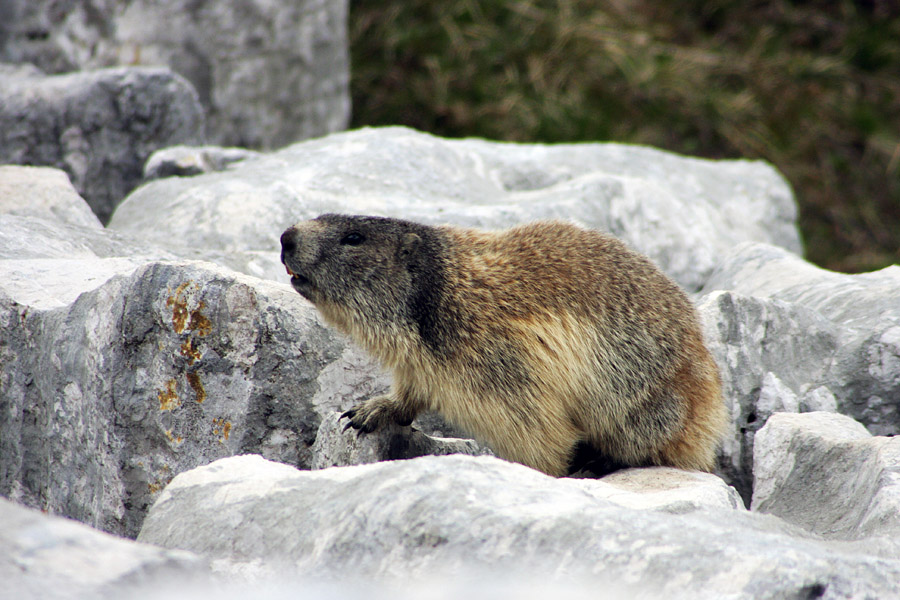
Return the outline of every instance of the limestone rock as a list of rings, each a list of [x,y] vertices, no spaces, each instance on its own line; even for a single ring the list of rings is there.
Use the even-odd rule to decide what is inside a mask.
[[[744,510],[744,504],[738,492],[717,476],[707,473],[688,471],[667,467],[649,467],[617,471],[598,479],[577,479],[583,490],[597,498],[607,500],[628,508],[649,509],[678,514],[709,509],[727,509]]]
[[[203,128],[203,113],[195,92],[187,81],[165,68],[124,67],[48,76],[34,70],[0,65],[0,163],[52,166],[65,170],[100,219],[106,223],[116,205],[141,181],[143,164],[154,150],[169,145],[199,141]]]
[[[490,457],[446,456],[304,472],[249,456],[226,459],[177,476],[152,507],[138,540],[171,548],[188,549],[210,560],[223,575],[253,571],[260,582],[278,575],[346,578],[348,572],[371,588],[392,584],[406,587],[423,580],[464,580],[467,575],[495,581],[573,582],[592,588],[612,586],[626,596],[695,598],[874,597],[893,594],[900,576],[900,560],[846,552],[844,547],[807,538],[772,517],[722,509],[680,515],[627,508],[585,492],[578,481],[551,478],[530,469]]]
[[[85,201],[79,195],[64,172],[53,168],[24,166],[2,165],[0,169],[0,215],[13,215],[21,217],[34,217],[45,220],[56,221],[97,231],[101,228],[101,223]]]
[[[225,170],[231,164],[250,158],[258,157],[260,153],[242,148],[225,148],[214,146],[172,146],[154,152],[147,161],[144,167],[144,180],[148,180],[174,176],[191,176],[200,174]]]
[[[344,345],[288,286],[245,277],[207,263],[182,262],[108,265],[95,260],[41,260],[44,270],[30,269],[33,285],[44,289],[76,284],[91,288],[70,293],[53,304],[24,305],[29,296],[2,276],[10,262],[27,274],[27,261],[0,261],[0,323],[6,333],[0,351],[4,366],[0,386],[5,408],[0,416],[0,492],[26,504],[69,516],[111,532],[135,536],[147,506],[176,472],[241,452],[260,452],[273,459],[308,467],[322,412],[341,409],[324,401],[317,410],[312,398],[327,395],[317,378],[343,355]],[[108,269],[97,281],[69,277],[70,270]],[[377,379],[378,370],[370,363],[352,367],[369,371],[354,376],[367,381]],[[351,394],[340,401],[351,404],[362,399]]]
[[[655,260],[663,269],[691,290],[701,287],[723,253],[742,240],[766,241],[797,252],[801,249],[795,223],[796,211],[790,189],[774,169],[762,162],[698,160],[644,147],[617,144],[531,145],[468,140],[446,140],[404,128],[361,129],[301,143],[270,154],[241,161],[227,171],[153,181],[132,192],[109,223],[116,230],[142,235],[147,242],[168,243],[176,239],[188,247],[226,252],[279,252],[278,237],[289,224],[327,212],[385,215],[428,223],[499,228],[543,218],[568,219],[613,233]]]
[[[145,597],[147,584],[152,584],[159,597],[204,579],[209,570],[204,560],[188,552],[162,549],[114,537],[70,520],[46,515],[0,498],[0,578],[3,582],[3,597],[20,600],[110,599],[128,597]]]
[[[761,244],[744,244],[725,256],[703,291],[728,290],[740,294],[779,301],[816,314],[820,324],[824,319],[832,323],[833,350],[808,352],[807,369],[826,371],[822,376],[799,372],[794,376],[798,381],[807,380],[810,389],[799,389],[789,381],[794,392],[802,397],[823,385],[835,398],[837,410],[860,421],[875,435],[900,434],[900,279],[900,266],[894,265],[875,272],[852,275],[830,272],[819,268],[779,248]],[[824,325],[812,331],[812,340],[817,338],[817,331],[828,326]],[[778,374],[782,380],[788,381],[788,377]]]
[[[271,2],[166,0],[9,0],[4,3],[5,22],[13,24],[0,39],[0,60],[33,63],[48,72],[62,72],[119,65],[165,65],[188,80],[197,91],[208,118],[211,143],[255,147],[274,147],[345,128],[349,118],[349,61],[346,28],[348,0],[276,0]]]
[[[752,483],[753,436],[772,414],[780,412],[836,411],[856,418],[875,435],[900,434],[900,296],[900,268],[894,266],[872,273],[853,275],[826,272],[779,248],[761,244],[741,244],[725,256],[707,284],[698,306],[704,324],[707,343],[721,367],[725,397],[729,401],[733,428],[724,445],[723,472],[749,502]]]
[[[836,413],[814,412],[805,414],[776,413],[756,435],[754,449],[754,487],[752,509],[778,516],[824,537],[832,539],[858,539],[878,536],[900,540],[900,437],[872,437],[860,423]]]

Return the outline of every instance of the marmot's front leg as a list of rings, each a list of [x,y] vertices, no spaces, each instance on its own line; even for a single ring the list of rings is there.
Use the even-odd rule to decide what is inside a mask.
[[[370,433],[390,423],[396,423],[402,426],[409,426],[415,418],[419,411],[411,402],[385,395],[372,398],[358,404],[342,414],[340,418],[347,418],[348,422],[343,429],[343,432],[350,428],[356,429],[359,434]]]

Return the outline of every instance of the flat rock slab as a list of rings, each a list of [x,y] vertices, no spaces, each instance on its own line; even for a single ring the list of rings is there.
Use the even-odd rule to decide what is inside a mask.
[[[138,540],[167,547],[190,550],[209,559],[222,575],[251,573],[262,582],[281,575],[347,578],[349,572],[354,581],[415,585],[416,581],[490,573],[493,580],[588,582],[650,597],[706,598],[875,597],[893,594],[900,579],[900,561],[844,552],[841,547],[806,538],[775,519],[738,510],[712,509],[680,515],[626,508],[586,492],[576,480],[557,479],[490,457],[447,456],[305,472],[250,456],[222,460],[177,476],[151,509]]]
[[[815,412],[803,414],[778,413],[773,415],[756,436],[754,451],[754,475],[756,479],[752,504],[753,510],[775,515],[824,537],[832,539],[857,539],[878,537],[900,540],[900,437],[874,437],[860,424],[848,417],[836,413]]]

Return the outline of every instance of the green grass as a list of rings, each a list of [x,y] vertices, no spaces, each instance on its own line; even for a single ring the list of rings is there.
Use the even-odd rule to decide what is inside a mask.
[[[774,164],[792,183],[800,206],[800,224],[810,261],[842,272],[868,270],[900,261],[900,9],[895,2],[768,2],[615,0],[610,2],[527,0],[484,1],[466,0],[351,0],[350,23],[354,125],[403,124],[447,137],[471,136],[528,142],[613,141],[647,144],[683,153],[714,158],[763,158]]]

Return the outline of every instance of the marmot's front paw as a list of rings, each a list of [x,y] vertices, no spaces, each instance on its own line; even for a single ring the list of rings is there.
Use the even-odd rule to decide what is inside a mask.
[[[345,432],[350,428],[356,429],[359,435],[373,432],[393,419],[393,403],[389,397],[382,396],[360,403],[342,414],[340,418],[347,418],[348,422],[341,431]]]

